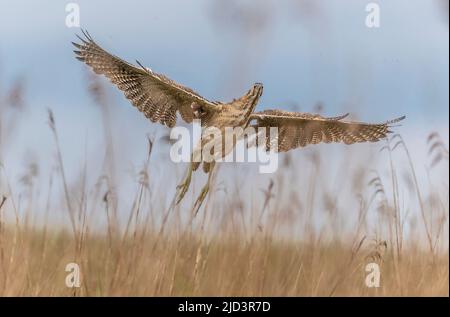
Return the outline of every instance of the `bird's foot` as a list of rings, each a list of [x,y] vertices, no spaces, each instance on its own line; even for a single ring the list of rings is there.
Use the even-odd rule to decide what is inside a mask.
[[[177,192],[176,205],[178,205],[184,197],[189,188],[191,180],[191,175],[193,174],[189,172],[183,181],[183,182],[178,185],[177,186]]]
[[[209,180],[208,182],[202,189],[196,201],[192,210],[193,215],[194,217],[196,216],[206,197],[209,191],[210,186],[209,185]]]

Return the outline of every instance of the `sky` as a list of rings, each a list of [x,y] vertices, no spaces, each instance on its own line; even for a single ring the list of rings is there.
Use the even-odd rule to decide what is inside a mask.
[[[448,3],[446,13],[442,9],[444,1],[424,0],[371,1],[380,6],[380,28],[370,28],[365,25],[367,0],[338,1],[287,0],[277,1],[212,1],[202,0],[114,1],[98,0],[62,1],[0,0],[0,98],[18,80],[24,80],[26,109],[20,114],[20,126],[14,133],[14,141],[7,143],[0,156],[13,179],[23,171],[23,164],[31,152],[41,160],[51,159],[48,154],[53,147],[53,140],[47,124],[47,108],[54,110],[65,160],[69,170],[76,170],[85,155],[94,155],[102,141],[99,109],[87,91],[88,68],[74,58],[72,43],[81,32],[79,28],[66,26],[66,4],[77,3],[80,9],[80,26],[88,31],[102,47],[130,62],[137,60],[154,70],[192,88],[209,99],[227,101],[243,95],[255,81],[264,83],[264,93],[257,109],[279,108],[291,111],[294,106],[303,111],[314,111],[320,103],[328,117],[351,112],[350,118],[373,122],[381,122],[404,115],[408,117],[398,129],[410,146],[415,162],[420,165],[426,165],[426,136],[433,131],[439,131],[448,148],[449,82]],[[121,146],[127,147],[127,163],[138,164],[145,156],[145,134],[157,129],[132,107],[117,89],[104,81],[114,109],[114,133]]]

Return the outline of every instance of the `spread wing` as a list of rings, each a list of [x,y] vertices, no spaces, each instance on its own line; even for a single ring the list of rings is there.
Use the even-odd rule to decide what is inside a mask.
[[[391,125],[404,119],[404,116],[394,120],[379,124],[371,124],[358,122],[342,121],[348,114],[342,116],[331,118],[326,118],[319,115],[314,115],[306,113],[292,112],[277,110],[266,110],[262,112],[253,113],[249,119],[256,120],[255,128],[262,127],[268,128],[273,127],[278,127],[278,152],[284,152],[299,147],[303,147],[309,144],[316,144],[322,142],[328,143],[335,142],[342,142],[346,144],[351,144],[361,142],[375,142],[386,137],[391,132],[389,129]],[[267,128],[266,135],[266,144],[269,145],[271,141],[269,131]]]
[[[126,98],[143,113],[149,119],[153,122],[159,122],[170,127],[174,126],[176,122],[176,113],[179,112],[183,120],[189,123],[193,120],[195,111],[201,109],[202,115],[202,119],[207,119],[215,110],[217,104],[207,100],[188,88],[178,84],[163,75],[153,72],[149,69],[144,67],[138,62],[139,68],[107,52],[97,45],[89,34],[83,31],[85,38],[78,37],[82,43],[71,43],[78,49],[74,51],[77,54],[76,58],[84,62],[92,68],[95,73],[104,75],[121,90],[124,92]]]

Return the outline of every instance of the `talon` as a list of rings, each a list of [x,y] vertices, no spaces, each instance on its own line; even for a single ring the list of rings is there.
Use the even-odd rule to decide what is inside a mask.
[[[202,189],[196,201],[192,210],[194,217],[196,216],[205,199],[208,194],[209,191],[213,173],[214,165],[212,165],[210,169],[207,182]]]
[[[181,189],[180,193],[177,194],[178,198],[176,200],[176,204],[178,205],[184,197],[187,191],[188,191],[189,185],[183,184],[177,186],[177,189]]]
[[[196,216],[199,210],[203,203],[203,202],[207,195],[209,191],[209,184],[207,184],[202,190],[194,205],[193,210],[194,216]]]
[[[176,205],[178,205],[184,197],[189,188],[191,180],[192,171],[193,170],[189,169],[187,174],[183,182],[176,186],[177,191],[181,191],[176,194]]]

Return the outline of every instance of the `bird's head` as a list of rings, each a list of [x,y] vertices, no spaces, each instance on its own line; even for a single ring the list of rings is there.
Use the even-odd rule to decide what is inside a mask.
[[[247,99],[246,103],[246,107],[254,108],[256,105],[263,92],[263,84],[259,83],[255,83],[245,96],[246,100]]]
[[[258,102],[263,92],[263,85],[260,83],[255,83],[248,91],[245,95],[238,99],[234,100],[235,106],[242,110],[249,110],[249,112],[253,111],[253,110]]]
[[[261,83],[255,83],[252,88],[250,92],[250,95],[257,97],[255,98],[260,98],[263,92],[263,84]]]

